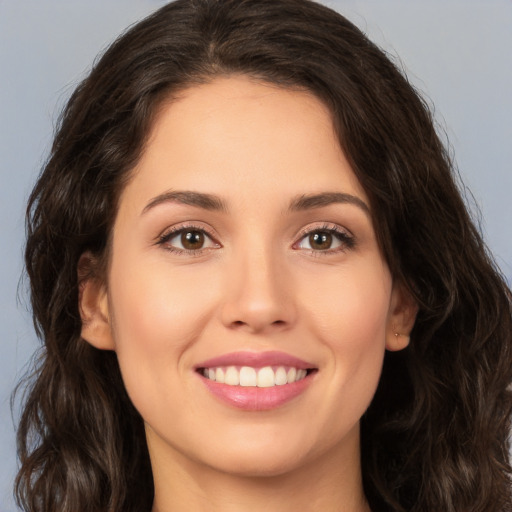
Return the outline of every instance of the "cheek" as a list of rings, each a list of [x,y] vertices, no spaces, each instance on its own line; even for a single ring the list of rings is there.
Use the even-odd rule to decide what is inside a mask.
[[[110,300],[115,337],[117,342],[116,351],[122,351],[129,345],[136,345],[142,351],[153,350],[167,352],[182,349],[184,344],[191,342],[201,330],[203,318],[212,306],[213,298],[208,293],[215,288],[208,273],[195,271],[189,268],[173,268],[166,260],[165,255],[158,254],[156,258],[148,258],[144,264],[137,264],[136,257],[133,262],[127,257],[113,264],[110,273]]]
[[[376,389],[380,376],[385,349],[385,340],[389,318],[392,281],[386,267],[382,264],[374,262],[370,265],[352,266],[345,268],[321,282],[317,280],[316,287],[309,286],[317,293],[311,294],[304,306],[308,310],[309,327],[328,351],[332,384],[330,388],[331,400],[336,401],[342,395],[346,407],[354,407],[355,416],[362,414],[370,402]]]
[[[134,404],[144,418],[149,417],[164,399],[170,404],[177,403],[176,396],[164,396],[175,388],[187,366],[187,348],[196,341],[202,330],[212,306],[212,300],[207,291],[216,287],[204,287],[204,276],[185,270],[170,272],[170,267],[165,261],[165,257],[156,262],[149,261],[146,265],[136,264],[126,257],[113,262],[109,278],[109,295],[112,326],[117,355],[126,388]]]
[[[389,315],[392,285],[391,277],[385,265],[381,261],[364,264],[355,264],[346,266],[323,276],[317,275],[309,282],[304,281],[304,291],[309,290],[307,300],[303,302],[305,308],[309,310],[309,317],[316,319],[317,326],[330,340],[330,344],[338,344],[356,347],[361,346],[370,346],[376,343],[384,344],[384,337]],[[300,296],[307,296],[304,292]]]

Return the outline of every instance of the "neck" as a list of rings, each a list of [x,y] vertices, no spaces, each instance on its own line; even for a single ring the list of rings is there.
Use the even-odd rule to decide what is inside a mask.
[[[175,453],[173,457],[164,461],[158,456],[152,458],[155,486],[155,498],[152,512],[175,512],[185,510],[192,512],[259,512],[295,512],[299,510],[306,512],[370,512],[362,488],[359,448],[349,453],[344,448],[320,456],[297,469],[282,474],[256,477],[223,472],[198,464],[181,454]]]

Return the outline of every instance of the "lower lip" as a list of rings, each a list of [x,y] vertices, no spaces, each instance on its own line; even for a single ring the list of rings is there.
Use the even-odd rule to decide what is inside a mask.
[[[303,393],[312,381],[312,374],[308,374],[306,377],[293,383],[264,388],[255,387],[233,386],[224,384],[211,380],[199,375],[207,388],[213,395],[225,403],[239,409],[249,411],[263,411],[277,408],[285,404]]]

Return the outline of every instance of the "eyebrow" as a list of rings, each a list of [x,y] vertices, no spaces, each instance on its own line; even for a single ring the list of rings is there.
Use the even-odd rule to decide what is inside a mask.
[[[226,205],[222,199],[214,195],[190,191],[169,191],[155,197],[144,207],[142,214],[161,204],[169,202],[189,205],[212,211],[226,211],[227,209]]]
[[[333,204],[350,204],[358,207],[364,211],[364,213],[370,216],[370,208],[363,200],[356,196],[350,194],[337,192],[327,192],[323,193],[303,195],[299,196],[291,201],[289,208],[290,211],[301,211],[311,209],[321,208]]]
[[[228,211],[226,203],[216,195],[191,191],[169,191],[154,197],[143,209],[142,214],[161,204],[169,202],[195,206],[206,210],[215,211]],[[363,210],[365,214],[370,215],[370,210],[367,204],[358,197],[350,194],[337,192],[326,192],[315,194],[303,194],[295,198],[290,202],[289,211],[302,211],[324,207],[334,204],[351,204],[356,206]]]

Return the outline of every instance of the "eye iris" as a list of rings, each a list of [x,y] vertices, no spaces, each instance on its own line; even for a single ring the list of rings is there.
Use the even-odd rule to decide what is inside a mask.
[[[330,248],[332,244],[332,234],[328,232],[314,232],[309,237],[310,248],[318,250],[325,250]]]
[[[189,231],[181,233],[181,242],[183,247],[190,250],[199,249],[203,247],[205,239],[205,237],[203,233],[199,231]]]

